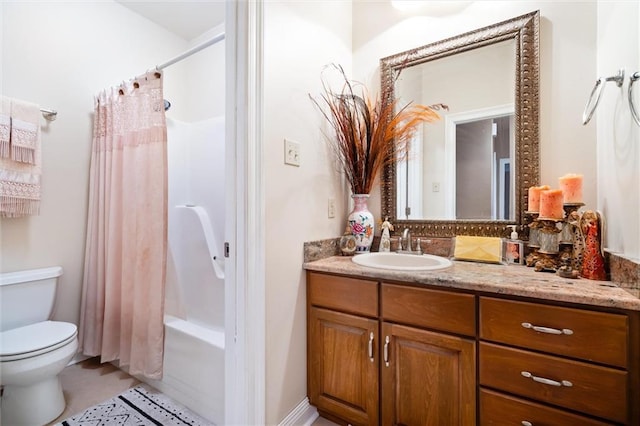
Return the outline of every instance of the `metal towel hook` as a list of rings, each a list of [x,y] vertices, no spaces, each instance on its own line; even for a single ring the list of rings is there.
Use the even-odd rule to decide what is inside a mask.
[[[609,77],[602,77],[598,78],[592,91],[583,113],[583,125],[585,125],[589,122],[593,115],[596,109],[602,95],[605,83],[611,81],[615,81],[617,86],[620,87],[623,85],[624,79],[624,69],[620,69],[617,75]]]
[[[630,76],[630,81],[628,89],[628,98],[630,110],[633,118],[637,125],[640,126],[640,117],[635,107],[633,100],[633,95],[632,88],[634,83],[638,80],[640,80],[640,72],[636,72]]]

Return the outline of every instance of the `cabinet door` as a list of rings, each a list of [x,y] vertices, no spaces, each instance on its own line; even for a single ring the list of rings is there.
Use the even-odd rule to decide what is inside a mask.
[[[378,344],[378,321],[319,308],[311,307],[309,315],[309,355],[309,393],[310,401],[320,411],[332,414],[354,425],[378,425],[378,387],[379,362],[377,358]]]
[[[475,384],[476,377],[475,358],[475,342],[468,339],[382,322],[381,344],[382,348],[381,364],[382,390],[382,424],[387,425],[456,426],[467,426],[476,424],[476,407]]]

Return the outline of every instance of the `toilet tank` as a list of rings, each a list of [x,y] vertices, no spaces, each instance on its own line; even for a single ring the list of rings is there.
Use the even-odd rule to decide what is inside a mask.
[[[60,266],[5,273],[0,273],[0,331],[4,331],[48,320],[51,316],[55,300],[57,281],[64,271]]]

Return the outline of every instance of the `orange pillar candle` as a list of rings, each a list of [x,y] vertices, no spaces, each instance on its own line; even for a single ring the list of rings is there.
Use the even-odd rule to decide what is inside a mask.
[[[551,189],[547,184],[542,186],[536,187],[534,186],[529,188],[528,193],[528,212],[540,212],[540,195],[541,191]]]
[[[557,219],[562,219],[564,215],[563,206],[563,192],[559,189],[554,190],[545,190],[540,193],[540,205],[539,216],[540,218]]]
[[[563,192],[563,203],[568,204],[582,203],[583,201],[582,197],[583,175],[577,174],[567,174],[559,178],[559,184],[560,188]]]

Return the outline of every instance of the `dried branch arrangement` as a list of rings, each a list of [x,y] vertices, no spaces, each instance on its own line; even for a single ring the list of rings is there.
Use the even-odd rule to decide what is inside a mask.
[[[322,80],[323,92],[319,101],[310,96],[313,102],[320,110],[334,131],[335,135],[326,135],[328,141],[345,173],[353,194],[369,194],[378,174],[388,162],[399,160],[405,154],[418,125],[425,122],[432,122],[441,118],[434,110],[447,107],[441,104],[429,106],[410,103],[398,109],[397,102],[385,104],[379,99],[372,100],[368,95],[366,89],[360,84],[349,80],[341,66],[333,65],[340,73],[344,81],[341,92],[335,92]],[[361,89],[357,95],[355,90],[359,85]]]

